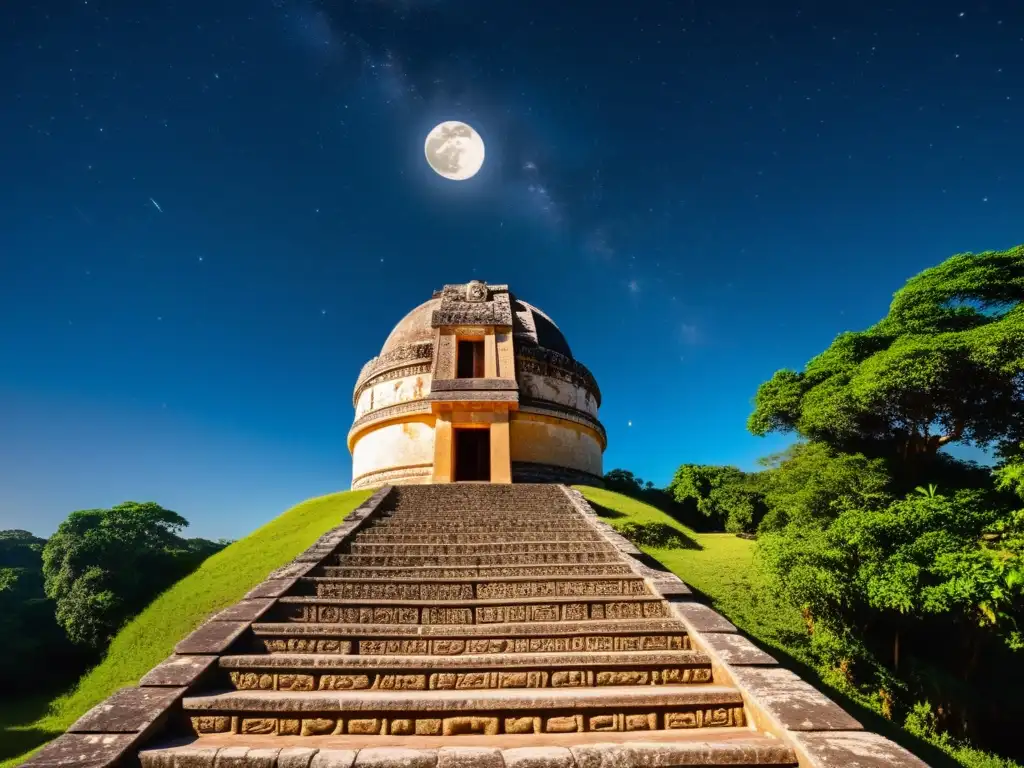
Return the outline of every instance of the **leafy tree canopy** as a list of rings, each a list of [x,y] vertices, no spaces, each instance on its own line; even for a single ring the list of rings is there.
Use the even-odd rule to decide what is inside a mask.
[[[849,509],[840,513],[826,528],[789,525],[784,531],[765,534],[759,540],[759,553],[784,592],[815,621],[823,621],[836,633],[855,635],[867,624],[889,616],[888,626],[899,626],[894,617],[945,616],[968,627],[989,628],[1013,649],[1023,646],[1019,627],[1024,595],[1024,568],[1022,564],[1024,515],[994,508],[983,493],[962,490],[950,496],[917,492],[875,509]]]
[[[123,622],[139,610],[154,596],[193,568],[222,545],[196,540],[184,540],[176,534],[189,524],[183,517],[152,502],[126,502],[110,509],[95,509],[72,512],[42,550],[46,594],[56,602],[56,619],[73,642],[98,650],[104,648]]]
[[[653,483],[649,482],[645,483],[641,478],[636,476],[630,471],[617,468],[606,473],[603,477],[606,487],[610,490],[628,494],[638,494],[644,490],[653,488]]]
[[[842,333],[824,352],[811,360],[802,372],[781,369],[759,388],[747,427],[756,435],[791,431],[847,451],[862,451],[872,456],[933,457],[941,447],[953,442],[982,445],[1020,443],[1024,437],[1024,267],[1024,245],[1006,251],[958,255],[912,278],[894,297],[887,316],[867,331]]]
[[[764,506],[757,475],[747,474],[735,467],[691,464],[683,464],[677,470],[667,489],[676,501],[682,504],[694,504],[699,512],[706,517],[720,521],[729,532],[753,531],[764,514]]]
[[[54,617],[54,604],[45,596],[42,572],[42,550],[46,541],[22,530],[2,530],[0,534],[0,637],[5,638],[5,652],[0,655],[0,686],[17,688],[29,685],[37,687],[60,679],[69,670],[76,671],[80,660]]]
[[[776,530],[789,523],[819,527],[828,525],[842,512],[849,509],[872,509],[883,506],[891,500],[888,491],[890,477],[882,460],[871,460],[860,454],[846,454],[838,452],[823,443],[801,442],[778,454],[764,458],[761,462],[766,468],[761,483],[768,511],[761,525],[761,531]]]

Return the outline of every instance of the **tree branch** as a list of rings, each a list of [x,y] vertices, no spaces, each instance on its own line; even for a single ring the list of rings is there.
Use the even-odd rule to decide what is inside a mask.
[[[965,419],[960,419],[955,421],[953,430],[948,434],[941,436],[938,442],[938,447],[960,439],[963,435],[965,428]]]

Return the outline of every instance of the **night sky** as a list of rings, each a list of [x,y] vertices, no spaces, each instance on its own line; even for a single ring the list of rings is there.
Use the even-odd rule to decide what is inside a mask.
[[[191,535],[239,537],[302,499],[348,487],[352,384],[398,319],[442,285],[476,278],[502,284],[551,315],[601,385],[609,445],[604,462],[663,484],[681,462],[733,463],[746,468],[787,441],[749,437],[744,426],[757,386],[780,367],[800,367],[842,331],[874,323],[905,279],[957,252],[1007,248],[1024,241],[1024,9],[1019,0],[858,2],[513,0],[205,0],[57,0],[6,3],[0,33],[0,525],[48,535],[71,510],[155,499],[192,521]],[[482,171],[466,183],[443,180],[424,162],[423,141],[433,124],[464,119],[481,133],[488,151]]]

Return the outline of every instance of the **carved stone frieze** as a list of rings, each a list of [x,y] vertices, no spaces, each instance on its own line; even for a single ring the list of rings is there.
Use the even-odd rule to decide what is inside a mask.
[[[433,343],[428,341],[402,346],[373,358],[364,365],[359,375],[354,389],[353,400],[355,402],[363,388],[369,385],[370,378],[376,378],[379,373],[417,364],[429,363],[433,358]]]
[[[544,669],[517,668],[504,671],[462,671],[422,673],[381,673],[373,670],[369,672],[308,674],[230,671],[229,678],[235,690],[325,691],[376,690],[466,690],[660,685],[698,684],[711,682],[711,670],[709,666],[658,666],[627,670],[575,669],[555,671]],[[435,640],[436,655],[448,656],[464,654],[467,640]],[[426,654],[425,643],[416,641],[391,641],[406,647],[413,646],[421,654]],[[387,643],[367,641],[377,646]],[[248,730],[252,734],[260,731]]]
[[[355,489],[372,487],[394,483],[408,483],[412,481],[429,482],[432,477],[432,464],[423,464],[369,472],[354,478],[352,482],[352,488]]]
[[[426,400],[437,402],[459,402],[466,401],[501,402],[512,403],[519,402],[518,390],[466,389],[459,389],[452,391],[432,391]]]
[[[456,337],[449,333],[440,333],[435,351],[433,363],[434,370],[433,381],[441,381],[453,379],[455,371],[455,357],[456,349],[455,345]]]
[[[514,379],[492,378],[463,378],[457,379],[439,380],[433,383],[431,391],[435,393],[445,391],[480,391],[517,390],[517,384]]]
[[[354,396],[354,405],[358,404],[359,397],[366,389],[371,388],[381,383],[402,378],[427,374],[431,371],[431,362],[422,362],[411,365],[386,370],[367,379],[356,389]]]
[[[512,313],[507,286],[491,286],[479,281],[473,281],[467,284],[447,285],[434,297],[441,299],[441,306],[432,314],[432,327],[437,327],[461,325],[512,326]]]
[[[584,389],[594,397],[599,407],[601,402],[600,390],[592,373],[581,363],[557,352],[536,346],[516,346],[516,365],[518,371],[562,379]]]
[[[450,716],[447,712],[390,711],[388,717],[354,717],[337,713],[283,712],[255,718],[216,716],[193,716],[189,719],[193,732],[198,736],[220,733],[302,736],[352,735],[429,736],[455,737],[476,735],[611,732],[646,731],[744,726],[746,722],[742,702],[724,702],[705,706],[675,706],[669,711],[633,709],[608,712],[594,711],[579,714],[555,715],[545,712],[529,716],[511,716],[501,709],[477,714]],[[498,680],[521,681],[515,673],[451,673],[436,676],[436,688],[480,689],[482,681]],[[419,690],[423,675],[391,675],[382,690]],[[361,675],[335,676],[338,687],[330,690],[350,690],[368,687]],[[523,677],[524,687],[531,687],[527,681],[531,678]]]
[[[371,411],[358,418],[354,421],[349,436],[360,430],[370,423],[392,419],[401,416],[412,414],[426,414],[431,412],[431,407],[428,401],[424,399],[410,401],[389,406]]]

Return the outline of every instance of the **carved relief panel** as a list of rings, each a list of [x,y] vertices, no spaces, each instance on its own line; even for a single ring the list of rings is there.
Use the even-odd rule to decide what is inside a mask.
[[[438,335],[435,345],[435,351],[433,363],[433,380],[445,380],[454,378],[455,366],[456,336],[447,329],[439,329]]]

